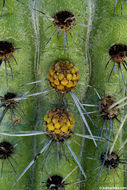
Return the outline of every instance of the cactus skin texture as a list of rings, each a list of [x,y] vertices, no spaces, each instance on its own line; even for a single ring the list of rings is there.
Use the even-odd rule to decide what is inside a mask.
[[[63,99],[59,92],[65,93],[76,87],[75,92],[82,103],[97,104],[98,100],[93,88],[88,88],[87,84],[94,86],[102,97],[108,94],[119,99],[125,97],[125,92],[124,83],[120,82],[122,90],[119,94],[118,74],[115,70],[108,83],[108,77],[112,67],[111,61],[105,71],[106,64],[110,58],[109,51],[110,47],[115,44],[126,44],[127,39],[126,28],[127,27],[126,18],[122,17],[116,16],[120,8],[117,3],[114,18],[113,13],[114,4],[112,0],[87,0],[83,1],[73,0],[43,0],[26,0],[23,5],[17,1],[13,0],[11,1],[6,1],[6,7],[0,20],[1,31],[0,33],[1,41],[7,41],[12,43],[17,50],[13,52],[18,64],[16,65],[14,59],[9,55],[8,57],[13,69],[13,80],[11,77],[11,72],[8,67],[8,82],[7,84],[4,63],[1,64],[0,71],[0,78],[1,82],[0,91],[0,96],[4,97],[7,92],[11,92],[19,96],[30,90],[32,86],[22,86],[24,84],[38,80],[44,80],[34,88],[38,91],[49,88],[49,83],[55,90],[44,96],[32,97],[25,100],[21,100],[20,104],[24,113],[23,119],[16,114],[13,125],[11,120],[10,109],[5,115],[1,123],[0,131],[29,131],[46,129],[49,136],[56,134],[54,138],[58,139],[58,134],[62,135],[67,133],[67,140],[78,159],[83,166],[89,181],[84,183],[74,184],[66,186],[66,190],[78,189],[85,190],[97,190],[102,187],[113,187],[114,183],[112,171],[109,175],[107,179],[105,179],[107,172],[106,167],[103,171],[96,182],[95,181],[97,174],[95,170],[101,163],[103,159],[105,151],[105,143],[102,142],[98,143],[99,149],[95,151],[95,145],[91,142],[76,136],[72,138],[70,132],[87,133],[83,127],[83,122],[73,101],[70,95],[66,94],[65,100],[70,116],[71,123],[66,122],[66,126],[63,127],[59,122],[53,123],[50,121],[50,116],[46,114],[55,107],[63,107]],[[71,156],[65,144],[59,162],[57,159],[57,143],[54,143],[49,156],[47,151],[47,158],[45,163],[46,153],[39,157],[37,154],[47,140],[48,136],[41,136],[31,137],[12,137],[0,136],[1,142],[10,142],[14,147],[13,156],[18,164],[13,163],[17,176],[9,164],[5,159],[2,175],[0,182],[0,188],[3,190],[8,190],[36,154],[36,162],[32,167],[13,188],[23,190],[35,190],[43,188],[43,182],[47,182],[49,176],[61,176],[63,179],[76,165]],[[57,19],[57,13],[60,11],[69,11],[70,17],[75,16],[72,20],[67,22],[67,25],[64,29],[61,23],[61,35],[56,33],[49,42],[49,40],[52,35],[58,26]],[[61,72],[57,78],[54,77],[54,63],[61,63],[60,59],[65,63],[69,63],[75,65],[69,74],[65,73],[63,81]],[[126,186],[126,180],[122,171],[118,171],[119,177],[115,174],[115,186],[120,187]],[[83,178],[78,168],[65,182],[72,182],[77,181]],[[90,123],[90,127],[94,135],[98,135],[97,131],[94,126]],[[122,132],[116,145],[116,149],[121,145],[122,138]],[[126,5],[124,3],[122,13],[125,14]],[[114,126],[118,129],[119,125],[116,120]],[[65,28],[67,31],[67,37],[64,39]],[[97,127],[100,128],[103,124],[100,122]],[[97,162],[87,158],[96,158]],[[52,17],[56,18],[54,22],[50,19]],[[97,123],[97,119],[93,118],[93,122]],[[123,70],[124,77],[127,70]],[[66,45],[64,48],[64,40],[66,40]],[[88,28],[81,25],[89,25]],[[110,155],[108,158],[106,164],[110,159]],[[118,160],[113,157],[114,161]],[[76,31],[72,30],[72,26]],[[44,79],[48,78],[48,82]],[[44,13],[39,13],[40,10]],[[75,21],[80,24],[75,24]],[[71,32],[72,36],[68,34]],[[0,7],[2,10],[2,4]],[[60,142],[62,137],[60,136]]]

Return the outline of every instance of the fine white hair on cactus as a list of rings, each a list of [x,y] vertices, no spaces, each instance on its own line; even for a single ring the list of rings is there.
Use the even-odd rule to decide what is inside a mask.
[[[117,171],[119,170],[125,173],[126,176],[127,170],[125,169],[123,169],[123,165],[127,165],[127,160],[125,155],[125,159],[123,156],[125,152],[124,151],[120,154],[119,154],[121,150],[123,150],[123,146],[122,145],[121,147],[117,149],[119,150],[112,150],[112,152],[109,151],[112,149],[108,148],[106,151],[103,147],[103,152],[102,150],[98,152],[97,151],[97,156],[95,159],[95,154],[94,152],[94,157],[90,156],[92,157],[87,157],[87,159],[94,160],[92,161],[99,162],[99,166],[98,166],[94,169],[93,170],[94,172],[95,170],[97,174],[95,179],[96,182],[99,178],[101,174],[102,176],[102,172],[107,169],[107,172],[105,178],[104,177],[103,182],[105,182],[107,178],[110,173],[110,171],[112,171],[113,177],[113,185],[115,188],[115,173],[119,178]],[[98,168],[99,169],[98,174],[97,172]],[[120,148],[122,147],[122,149]],[[101,162],[101,166],[100,164]],[[125,144],[124,145],[125,147]]]
[[[1,16],[2,17],[4,9],[5,9],[5,4],[6,0],[3,0],[3,5],[1,13],[0,17]],[[15,0],[18,2],[22,4],[24,4],[24,3],[18,0]]]
[[[104,152],[105,152],[103,161],[96,178],[96,181],[105,167],[105,163],[106,161],[107,155],[112,153],[117,140],[121,130],[123,128],[125,121],[127,117],[127,114],[125,117],[121,114],[120,109],[120,108],[125,106],[127,103],[123,101],[126,101],[126,97],[121,99],[118,102],[113,96],[109,95],[105,95],[104,98],[101,97],[97,91],[97,96],[99,99],[99,103],[95,104],[81,104],[84,106],[91,108],[96,108],[96,110],[94,112],[93,110],[88,112],[88,114],[94,114],[98,113],[100,115],[95,115],[93,116],[97,117],[99,116],[103,121],[102,127],[101,128],[99,132],[99,137],[101,137],[103,133],[105,124],[106,122],[106,134],[105,138],[108,140],[106,144],[106,148]],[[114,118],[120,125],[120,126],[117,133],[115,135],[114,130],[113,124]],[[111,130],[114,138],[113,143],[111,149],[109,149],[109,143],[111,140]],[[118,154],[121,149],[123,149],[123,148],[127,142],[127,140],[126,139],[116,153]],[[122,123],[117,117],[120,115],[125,118],[122,121]],[[110,168],[109,167],[107,174],[108,176],[109,172]],[[109,122],[109,130],[107,127]]]
[[[8,86],[8,76],[7,65],[8,65],[11,71],[11,76],[13,79],[13,73],[11,64],[10,60],[11,56],[16,64],[17,64],[17,62],[14,56],[14,52],[19,49],[21,48],[15,48],[13,44],[11,42],[7,41],[0,41],[0,67],[4,61],[5,65],[6,77],[7,84]]]
[[[119,118],[120,116],[123,117],[124,117],[124,113],[121,111],[125,111],[124,110],[124,106],[127,105],[126,99],[127,101],[127,97],[122,98],[119,100],[118,100],[114,97],[111,95],[104,95],[104,97],[101,97],[97,91],[97,96],[99,100],[98,100],[96,104],[89,104],[83,103],[82,106],[86,105],[85,106],[90,108],[90,109],[91,110],[86,112],[94,117],[99,117],[98,122],[101,120],[103,120],[103,122],[100,131],[98,128],[99,132],[99,136],[101,137],[103,133],[105,125],[106,127],[106,136],[108,132],[108,124],[110,129],[111,127],[112,129],[112,134],[114,138],[115,136],[113,124],[115,119],[118,123],[122,123],[121,122]],[[97,108],[95,109],[97,110],[93,109],[91,108]],[[122,107],[123,109],[121,109]]]
[[[24,114],[23,110],[22,109],[19,105],[19,101],[11,100],[9,100],[18,96],[16,94],[11,92],[7,92],[4,96],[0,96],[0,102],[1,100],[0,108],[2,107],[4,108],[2,112],[2,115],[0,117],[0,123],[1,123],[7,111],[10,110],[11,116],[11,120],[13,125],[13,120],[15,116],[14,109],[16,113],[23,119],[22,115],[20,113],[17,109],[17,108]]]
[[[114,8],[113,15],[114,17],[115,15],[117,3],[120,2],[121,1],[121,15],[122,17],[123,5],[123,1],[126,3],[124,4],[127,4],[127,0],[120,0],[115,0]],[[117,2],[117,1],[118,1],[118,2]]]
[[[12,163],[12,160],[15,164],[16,162],[14,158],[13,157],[14,152],[15,154],[15,149],[16,145],[14,145],[8,141],[6,140],[4,140],[0,142],[0,160],[2,160],[1,168],[0,172],[1,178],[3,173],[4,168],[4,164],[6,160],[7,160],[9,164],[12,168],[15,174],[16,172],[16,171]]]
[[[112,45],[109,49],[109,54],[110,58],[107,63],[105,67],[105,70],[109,64],[109,63],[113,61],[113,65],[109,75],[108,80],[109,81],[111,76],[114,71],[115,71],[116,67],[118,67],[118,71],[119,85],[120,90],[121,90],[120,77],[122,77],[123,82],[126,92],[127,90],[127,88],[123,73],[122,69],[125,69],[127,72],[127,64],[126,60],[127,56],[127,45],[121,44],[120,43]]]
[[[29,93],[30,93],[30,92],[33,88],[31,89],[23,94],[24,95],[18,96],[16,93],[12,92],[8,92],[5,94],[3,95],[5,96],[0,96],[0,108],[3,108],[3,110],[0,116],[0,125],[4,117],[8,110],[9,110],[11,114],[11,118],[12,124],[13,126],[15,122],[14,117],[15,119],[15,113],[17,113],[18,117],[19,115],[22,120],[23,118],[23,116],[22,116],[24,113],[23,109],[21,108],[19,104],[21,99]],[[17,121],[18,123],[18,120]]]
[[[117,132],[113,142],[112,143],[111,147],[109,149],[109,140],[106,145],[106,149],[102,152],[100,153],[96,153],[99,155],[99,159],[94,158],[90,157],[87,158],[90,159],[97,161],[98,159],[100,163],[101,160],[102,165],[98,167],[94,170],[99,169],[98,173],[95,180],[97,181],[100,175],[105,168],[107,168],[107,173],[105,178],[104,181],[106,180],[109,174],[111,169],[113,170],[114,185],[115,187],[115,177],[114,173],[116,172],[117,173],[116,169],[119,169],[125,172],[127,172],[127,171],[120,168],[118,164],[127,165],[127,160],[126,158],[124,159],[120,157],[123,156],[123,153],[119,155],[120,151],[122,151],[124,147],[127,143],[127,139],[125,139],[125,140],[120,147],[116,150],[113,149],[116,149],[115,146],[121,131],[124,125],[127,118],[127,114],[126,114],[120,125],[120,126]],[[109,136],[108,139],[110,139],[110,133],[109,131]],[[110,126],[109,130],[110,132],[111,131],[111,127]]]
[[[47,148],[47,152],[48,151],[46,156],[44,159],[43,167],[52,149],[54,144],[56,144],[59,157],[60,157],[60,151],[59,146],[61,145],[65,150],[65,144],[68,150],[69,150],[70,154],[78,166],[81,172],[85,179],[86,180],[87,178],[82,166],[81,165],[75,153],[67,141],[68,138],[73,138],[71,137],[76,136],[88,139],[93,139],[93,138],[98,141],[104,141],[105,143],[105,139],[103,139],[97,136],[94,136],[92,137],[89,135],[80,134],[73,131],[73,126],[67,125],[71,127],[67,134],[63,135],[63,131],[61,134],[58,127],[61,127],[59,126],[58,125],[58,121],[56,124],[56,132],[52,132],[52,130],[54,130],[52,126],[52,123],[49,123],[49,119],[52,120],[50,119],[52,118],[48,118],[52,115],[50,114],[54,114],[56,110],[62,110],[64,109],[61,109],[55,108],[55,110],[47,112],[46,117],[45,115],[44,119],[46,123],[44,123],[45,127],[47,126],[48,128],[44,129],[47,131],[19,131],[14,133],[12,132],[0,132],[1,135],[10,136],[14,136],[18,137],[27,136],[48,135],[49,139],[48,139],[43,147],[39,153],[37,153],[30,163],[28,165],[16,180],[14,184],[12,185],[11,190],[16,184],[29,169],[36,161],[39,156],[44,153]],[[69,116],[70,120],[69,120],[67,119],[67,123],[70,121],[70,123],[73,119],[74,118],[70,116],[71,114],[69,111]],[[58,119],[56,117],[52,116],[55,119],[52,119],[53,123],[54,122]],[[67,117],[68,119],[68,115],[66,113],[66,119]],[[62,131],[67,129],[63,128]],[[66,112],[64,111],[64,117]],[[61,117],[62,117],[60,113],[60,117],[64,121]],[[59,124],[60,126],[60,123]]]
[[[35,157],[33,159],[24,170],[20,175],[12,186],[11,189],[12,189],[16,184],[29,169],[35,162],[38,157],[47,149],[48,149],[48,147],[50,148],[50,146],[54,144],[54,141],[51,137],[50,141],[49,139],[39,153],[37,153]],[[0,132],[1,135],[10,136],[22,137],[23,136],[33,136],[45,134],[47,133],[44,131],[20,131],[16,133],[15,134],[10,132]],[[81,171],[85,179],[87,179],[86,175],[80,163],[77,158],[77,157],[74,152],[71,148],[69,144],[65,138],[62,145],[66,144],[67,147],[70,152],[71,155],[77,164]],[[79,136],[83,138],[92,139],[91,136],[87,135],[80,134],[78,133],[74,133],[73,135]],[[99,137],[93,136],[95,140],[104,141],[106,140]],[[48,156],[51,151],[51,148],[50,151],[49,153],[48,151]],[[57,141],[56,145],[58,142],[58,144],[61,143]],[[58,148],[59,144],[57,147]],[[59,153],[59,150],[58,151]]]
[[[122,129],[127,118],[127,114],[126,114],[122,122],[121,123],[121,124],[117,132],[114,140],[109,152],[111,155],[111,153],[113,150],[119,135]],[[119,153],[123,148],[127,142],[127,139],[126,139],[118,150],[117,153]]]
[[[69,34],[73,41],[74,41],[74,39],[70,31],[71,30],[73,30],[74,33],[83,40],[85,41],[85,39],[81,36],[80,35],[74,28],[76,25],[85,26],[83,27],[88,27],[88,25],[80,23],[79,24],[76,20],[76,18],[80,16],[80,15],[75,16],[72,12],[64,10],[58,12],[53,16],[54,17],[50,16],[42,11],[36,9],[32,9],[38,12],[44,17],[45,17],[54,23],[47,28],[50,28],[54,26],[55,28],[54,32],[52,34],[46,44],[46,46],[57,32],[57,37],[58,41],[62,32],[64,33],[64,54],[67,46],[67,54],[69,57],[69,49],[68,36],[68,32]]]
[[[107,173],[105,178],[104,181],[106,180],[110,172],[111,169],[113,172],[113,178],[114,184],[113,184],[115,188],[115,172],[117,175],[117,170],[122,170],[119,166],[120,165],[127,165],[127,159],[122,158],[120,157],[124,155],[122,154],[123,155],[118,155],[118,151],[113,151],[110,153],[109,154],[109,149],[107,153],[106,152],[102,152],[100,156],[100,160],[102,164],[99,171],[97,176],[96,179],[97,180],[99,176],[104,169],[107,169]],[[125,172],[127,172],[127,170],[123,170]]]
[[[54,91],[59,92],[59,93],[62,97],[65,108],[67,111],[67,107],[66,103],[65,98],[66,93],[70,93],[71,96],[74,101],[75,104],[86,127],[89,133],[92,138],[95,145],[96,147],[97,145],[97,144],[94,138],[91,130],[88,123],[86,118],[85,115],[85,113],[87,117],[94,126],[94,123],[91,118],[89,114],[87,112],[85,108],[85,105],[83,106],[80,101],[79,99],[73,91],[73,90],[76,86],[79,78],[79,75],[77,67],[72,64],[71,62],[67,61],[60,61],[51,65],[50,69],[49,70],[48,81],[50,85],[50,87],[43,90],[39,92],[36,92],[34,93],[21,96],[22,97],[11,99],[14,100],[18,100],[25,99],[29,97],[36,96],[43,94],[47,94],[51,91]],[[58,69],[57,72],[57,76],[54,77],[57,77],[53,83],[52,79],[53,81],[52,76],[49,75],[56,72],[56,71],[54,72],[54,69]],[[44,80],[38,80],[40,81],[31,82],[27,84],[24,85],[27,85],[36,84],[41,82]],[[65,72],[63,75],[63,67]],[[74,73],[68,73],[68,71],[70,72],[70,71]],[[66,75],[66,71],[67,69],[67,73]],[[73,81],[73,77],[74,75],[74,79]],[[45,78],[44,82],[46,80]],[[55,85],[58,84],[60,85]],[[65,77],[64,75],[65,73]]]
[[[48,179],[46,181],[40,182],[44,184],[42,186],[41,184],[38,188],[46,187],[44,188],[47,189],[47,190],[52,188],[64,190],[66,186],[71,185],[80,184],[85,182],[85,180],[78,180],[71,182],[66,182],[67,179],[74,173],[77,168],[76,166],[75,168],[74,168],[64,177],[60,176],[62,175],[53,174],[51,175],[48,173],[51,173],[46,171],[47,175],[48,174]]]

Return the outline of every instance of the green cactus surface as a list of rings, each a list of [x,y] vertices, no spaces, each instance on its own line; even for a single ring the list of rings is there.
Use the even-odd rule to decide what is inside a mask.
[[[106,63],[110,60],[109,49],[115,44],[120,44],[127,45],[127,36],[126,31],[127,25],[127,21],[126,1],[104,0],[34,0],[5,0],[5,9],[2,9],[4,1],[1,0],[0,9],[2,12],[0,19],[0,49],[1,47],[1,41],[7,41],[13,44],[15,50],[12,56],[1,57],[1,48],[0,51],[0,78],[1,82],[0,91],[1,104],[5,99],[5,95],[9,92],[16,94],[18,107],[15,106],[15,102],[13,102],[13,110],[7,104],[0,105],[0,133],[5,132],[5,135],[0,135],[0,142],[10,142],[14,149],[13,153],[5,159],[0,159],[0,166],[1,172],[0,189],[5,190],[36,190],[40,189],[55,190],[59,190],[59,188],[47,187],[47,181],[51,176],[56,175],[67,178],[64,185],[60,190],[79,190],[95,190],[102,189],[127,188],[127,178],[123,170],[127,166],[122,164],[118,167],[110,169],[109,174],[107,167],[100,169],[102,165],[101,154],[105,152],[107,145],[110,149],[120,125],[123,120],[123,115],[127,113],[123,105],[120,109],[120,114],[114,119],[106,119],[107,125],[107,135],[106,133],[106,124],[101,136],[103,141],[96,141],[98,146],[96,147],[92,139],[86,139],[75,134],[91,135],[87,128],[86,122],[83,121],[85,116],[91,131],[94,136],[99,136],[101,128],[104,123],[104,116],[96,117],[100,114],[99,97],[103,98],[108,95],[115,97],[116,101],[126,97],[126,90],[123,81],[123,77],[126,84],[126,70],[121,63],[122,74],[118,70],[118,63],[109,80],[108,79],[114,63],[112,58],[106,69]],[[46,113],[55,108],[64,108],[68,118],[70,118],[68,113],[72,112],[75,121],[74,130],[69,138],[64,137],[62,141],[54,139],[52,142],[40,156],[40,152],[47,142],[51,141],[51,136],[49,137],[46,129],[45,118]],[[65,92],[57,90],[50,85],[48,73],[51,65],[60,61],[69,62],[77,67],[80,77],[77,83],[76,87],[72,88],[70,92]],[[61,11],[66,11],[73,15],[73,18],[66,18],[72,25],[68,30],[68,23],[66,32],[62,27],[57,28],[56,13]],[[117,151],[126,138],[126,129],[122,129],[116,142],[113,151]],[[35,135],[13,136],[13,134],[24,134],[23,130],[31,134],[43,130],[46,134]],[[33,159],[34,164],[24,173],[22,172],[27,168]],[[1,117],[7,107],[8,109],[2,120]],[[126,153],[119,158],[126,160]],[[97,105],[92,107],[85,104]],[[13,73],[13,78],[12,73],[9,64],[11,65]],[[79,106],[75,106],[77,100]],[[55,77],[56,72],[53,77],[59,82]],[[88,114],[83,109],[87,109]],[[83,177],[87,175],[87,180]],[[126,145],[123,149],[126,151]],[[76,23],[72,23],[72,19]],[[97,109],[99,113],[95,113]],[[0,158],[2,153],[0,151]]]

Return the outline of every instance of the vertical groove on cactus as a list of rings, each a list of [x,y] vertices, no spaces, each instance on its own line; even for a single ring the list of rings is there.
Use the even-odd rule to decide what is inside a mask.
[[[40,37],[39,26],[38,15],[36,11],[32,9],[37,9],[38,7],[38,2],[39,4],[38,0],[34,0],[32,6],[30,7],[32,14],[32,20],[34,31],[35,42],[35,46],[34,63],[34,70],[35,80],[38,80],[38,70],[40,58]],[[41,101],[37,100],[36,103],[36,109],[35,107],[36,112],[35,119],[34,130],[37,130],[38,119],[39,111],[40,113],[39,102]],[[31,181],[32,182],[29,189],[34,190],[35,186],[34,188],[36,182],[35,181],[35,169],[36,165],[34,165],[31,170],[32,170]],[[33,155],[34,157],[37,153],[37,149],[38,145],[37,144],[37,139],[35,135],[33,138]]]

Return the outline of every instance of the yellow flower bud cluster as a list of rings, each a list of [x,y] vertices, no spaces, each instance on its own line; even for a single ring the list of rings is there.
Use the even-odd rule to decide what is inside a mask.
[[[51,110],[47,112],[47,113],[44,118],[44,125],[48,136],[49,136],[55,139],[56,140],[62,141],[64,137],[65,138],[69,138],[72,134],[74,129],[74,118],[72,113],[70,112],[67,113],[65,109],[61,108],[55,108]]]
[[[60,61],[58,62],[57,62],[52,65],[51,66],[49,70],[48,78],[50,83],[52,87],[59,91],[63,92],[64,93],[69,91],[76,86],[76,85],[78,81],[80,76],[78,70],[78,68],[68,61]]]

